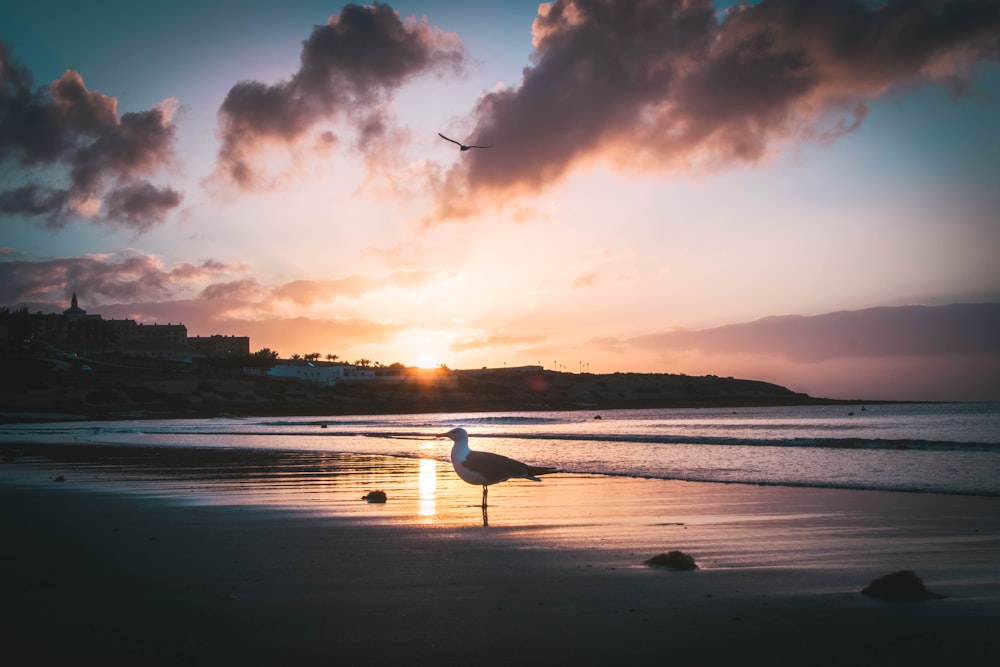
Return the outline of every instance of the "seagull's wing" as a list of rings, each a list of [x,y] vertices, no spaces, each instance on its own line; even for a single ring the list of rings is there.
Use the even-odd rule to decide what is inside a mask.
[[[456,144],[460,146],[463,146],[463,144],[440,133],[438,133],[438,136],[448,141]]]
[[[491,484],[504,481],[513,478],[522,478],[540,481],[533,476],[540,473],[540,471],[513,459],[497,454],[489,452],[471,451],[465,459],[464,464],[469,469],[479,473],[487,480],[487,484]]]

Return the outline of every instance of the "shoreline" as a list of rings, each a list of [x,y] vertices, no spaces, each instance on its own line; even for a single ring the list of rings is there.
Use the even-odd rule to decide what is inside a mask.
[[[10,537],[0,559],[8,580],[0,631],[16,665],[81,664],[328,664],[332,662],[416,664],[437,660],[449,664],[670,662],[682,665],[750,663],[838,665],[971,664],[1000,649],[995,629],[1000,616],[1000,499],[982,497],[687,482],[567,474],[547,476],[542,483],[508,482],[492,488],[488,528],[481,524],[478,489],[460,482],[448,466],[351,454],[308,466],[247,458],[256,478],[216,462],[160,463],[96,462],[83,456],[76,467],[25,460],[0,464],[1,530]],[[859,594],[872,579],[899,569],[913,569],[941,599],[909,604],[883,602]],[[695,557],[700,570],[676,572],[643,565],[645,559],[676,548]],[[374,487],[387,490],[386,505],[370,505],[359,498]]]
[[[865,401],[838,399],[809,398],[800,401],[722,402],[675,403],[665,404],[634,403],[595,405],[565,405],[525,406],[519,403],[496,402],[454,405],[427,404],[382,406],[378,409],[372,405],[367,409],[356,405],[340,408],[323,407],[321,412],[316,412],[316,405],[262,409],[260,405],[231,406],[226,410],[209,409],[178,412],[167,410],[125,410],[111,411],[82,409],[78,412],[64,410],[49,412],[37,410],[0,410],[0,425],[59,423],[144,420],[171,420],[237,418],[313,417],[317,419],[345,417],[373,417],[395,415],[505,413],[578,412],[599,414],[603,411],[626,410],[715,409],[738,409],[827,406],[953,405],[957,404],[994,405],[992,401],[951,401],[879,400]]]

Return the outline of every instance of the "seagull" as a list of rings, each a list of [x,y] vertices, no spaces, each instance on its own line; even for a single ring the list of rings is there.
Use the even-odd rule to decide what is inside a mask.
[[[456,144],[460,147],[460,151],[464,152],[472,148],[491,148],[492,145],[487,146],[473,145],[465,145],[460,142],[450,138],[438,132],[438,136],[448,141]]]
[[[471,450],[468,443],[468,434],[464,428],[455,428],[438,436],[438,438],[450,438],[454,443],[450,455],[455,471],[462,480],[470,484],[483,485],[482,507],[485,515],[487,504],[488,486],[514,478],[518,478],[541,482],[537,475],[556,472],[557,468],[531,466],[498,454]]]

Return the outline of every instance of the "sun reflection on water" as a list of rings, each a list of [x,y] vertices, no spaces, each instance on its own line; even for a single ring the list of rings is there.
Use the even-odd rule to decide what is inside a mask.
[[[419,502],[418,515],[422,517],[427,517],[431,518],[436,516],[437,512],[436,502],[437,498],[437,461],[429,459],[420,459],[419,463],[418,482]]]

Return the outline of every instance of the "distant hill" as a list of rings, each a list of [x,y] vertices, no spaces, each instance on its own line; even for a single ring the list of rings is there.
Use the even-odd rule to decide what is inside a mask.
[[[668,374],[617,373],[600,375],[564,373],[534,369],[501,369],[486,371],[458,371],[456,383],[357,381],[330,387],[301,381],[244,375],[239,371],[205,368],[122,369],[56,372],[36,361],[6,359],[0,375],[0,421],[46,420],[55,418],[120,419],[152,417],[181,418],[220,416],[331,415],[437,412],[571,410],[606,410],[620,408],[723,407],[839,403],[843,402],[816,398],[770,383],[712,376],[702,377]]]

